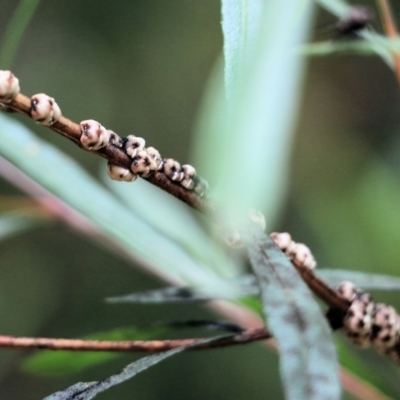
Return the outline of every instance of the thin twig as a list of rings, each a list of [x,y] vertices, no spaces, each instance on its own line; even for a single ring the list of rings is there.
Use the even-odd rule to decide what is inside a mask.
[[[387,36],[393,39],[399,38],[399,35],[396,26],[395,20],[391,9],[389,0],[377,0],[377,5],[379,9],[383,24],[384,29]],[[396,73],[397,80],[400,86],[400,55],[398,54],[393,55],[395,63]]]
[[[174,340],[131,341],[106,341],[75,339],[41,338],[5,336],[0,336],[0,348],[26,348],[56,350],[83,351],[122,352],[158,352],[165,351],[189,345],[192,345],[204,339],[197,338]],[[269,331],[263,328],[255,328],[246,330],[239,334],[227,338],[223,338],[219,341],[202,345],[194,348],[196,350],[200,350],[225,347],[242,344],[246,344],[252,342],[271,338]]]

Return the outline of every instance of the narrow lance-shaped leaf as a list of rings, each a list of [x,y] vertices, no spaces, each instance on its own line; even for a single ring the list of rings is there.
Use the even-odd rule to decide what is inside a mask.
[[[204,344],[218,341],[229,336],[220,336],[200,341],[194,345],[185,346],[162,353],[143,358],[126,366],[120,373],[113,375],[106,379],[100,381],[90,382],[81,382],[48,396],[44,400],[89,400],[94,398],[98,394],[135,376],[139,373],[174,355],[178,354],[184,351]]]
[[[248,250],[251,263],[260,287],[263,309],[268,321],[269,328],[279,345],[281,361],[281,372],[287,399],[294,400],[302,399],[315,400],[332,400],[340,398],[340,387],[337,360],[330,329],[310,291],[285,255],[274,245],[273,241],[256,226],[252,226],[242,232],[243,241]]]
[[[248,0],[244,2],[235,0],[222,0],[222,27],[224,38],[225,78],[225,84],[227,99],[231,99],[239,80],[239,77],[243,75],[243,69],[250,58],[255,45],[261,24],[264,0]]]
[[[195,287],[170,287],[118,296],[110,297],[106,299],[107,302],[112,303],[141,303],[145,304],[164,303],[170,303],[203,302],[215,299],[227,299],[222,294],[217,291],[214,293],[202,286]],[[259,288],[253,275],[245,275],[234,279],[230,279],[225,281],[228,285],[234,288],[235,296],[228,298],[231,299],[240,298],[246,296],[259,294]]]
[[[211,107],[206,102],[199,121],[197,142],[195,148],[199,162],[204,172],[205,177],[211,180],[215,198],[227,213],[229,223],[250,208],[255,208],[266,212],[266,216],[269,223],[277,216],[282,197],[285,193],[292,134],[297,115],[297,108],[304,63],[296,50],[307,38],[311,22],[313,2],[300,2],[296,0],[266,1],[259,13],[247,13],[255,3],[250,1],[240,2],[226,1],[222,9],[226,62],[225,71],[236,70],[241,73],[231,74],[236,81],[231,83],[227,80],[227,92],[234,93],[226,104],[221,98],[217,98],[218,102]],[[242,7],[240,13],[247,22],[247,15],[255,17],[253,22],[257,28],[247,37],[248,29],[231,29],[238,34],[246,36],[240,38],[230,35],[225,27],[237,24],[237,7]],[[237,48],[237,43],[243,44],[245,61],[229,55],[226,49]],[[215,88],[223,82],[220,78],[209,90],[217,93]],[[206,97],[209,103],[213,101],[210,97]]]

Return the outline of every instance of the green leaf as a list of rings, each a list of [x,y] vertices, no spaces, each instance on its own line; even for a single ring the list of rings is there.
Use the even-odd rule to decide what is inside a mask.
[[[400,53],[400,40],[396,39],[397,40],[381,37],[377,37],[375,42],[369,41],[352,41],[332,42],[334,41],[314,43],[305,45],[300,48],[300,53],[309,56],[322,56],[339,54],[354,54],[370,56],[376,55],[376,46],[378,42],[381,45],[382,49],[386,49],[389,52],[396,54]]]
[[[48,223],[40,218],[30,217],[14,214],[2,214],[0,217],[0,240],[4,240],[16,235],[23,233],[29,230]]]
[[[136,215],[114,196],[88,175],[81,167],[59,150],[38,138],[20,123],[0,113],[0,137],[2,144],[0,148],[0,154],[13,163],[39,184],[60,198],[91,221],[98,229],[104,233],[121,249],[162,277],[174,282],[203,285],[213,291],[219,290],[229,296],[232,291],[218,275],[212,272],[175,242],[166,237]]]
[[[230,0],[222,0],[222,27],[224,38],[225,77],[225,86],[227,94],[227,98],[231,99],[234,94],[237,84],[244,71],[245,66],[252,54],[260,30],[263,10],[263,0],[248,0],[244,1]]]
[[[105,184],[122,199],[127,206],[144,219],[155,228],[176,242],[186,250],[194,257],[204,264],[204,266],[219,274],[228,278],[239,274],[244,268],[239,258],[234,259],[228,255],[220,245],[221,240],[215,241],[200,225],[193,214],[194,210],[192,210],[185,204],[155,186],[144,180],[138,180],[133,184],[123,184],[106,178]]]
[[[57,375],[75,373],[80,372],[88,368],[98,365],[116,358],[120,357],[121,353],[112,352],[58,351],[43,351],[28,358],[22,365],[23,370],[32,373],[44,375]],[[121,328],[110,331],[93,334],[84,337],[83,339],[90,340],[109,340],[118,341],[149,340],[158,338],[168,330],[160,326],[146,329],[134,328]]]
[[[392,51],[388,49],[385,45],[385,41],[388,41],[385,37],[376,33],[371,29],[365,29],[358,33],[358,35],[370,43],[368,46],[364,46],[360,41],[358,48],[361,49],[364,47],[368,47],[381,57],[386,64],[393,69],[394,68],[394,64]],[[339,18],[346,16],[353,7],[343,0],[315,0],[319,5]]]
[[[287,399],[308,399],[312,400],[335,399],[340,399],[340,384],[338,376],[338,366],[330,328],[308,288],[285,255],[274,245],[273,241],[258,228],[254,226],[247,231],[242,231],[243,240],[247,248],[252,266],[260,286],[264,314],[268,319],[269,328],[278,343],[281,359],[281,374]]]
[[[355,271],[330,269],[323,269],[316,272],[321,278],[328,282],[333,287],[338,286],[341,282],[345,280],[353,282],[358,287],[362,289],[375,290],[396,291],[400,290],[400,277],[386,275],[367,273]]]
[[[135,376],[139,373],[147,369],[172,356],[192,348],[208,343],[215,342],[227,337],[227,335],[204,340],[193,345],[185,346],[162,353],[146,357],[139,360],[128,365],[119,373],[100,381],[90,382],[81,382],[48,396],[44,400],[89,400],[94,398],[98,394]]]
[[[212,95],[206,95],[197,130],[196,157],[199,161],[205,177],[211,181],[211,187],[215,187],[215,197],[224,210],[228,211],[230,221],[252,207],[266,212],[268,222],[277,217],[279,207],[286,189],[292,133],[296,119],[301,80],[304,68],[303,59],[295,51],[306,39],[310,26],[313,7],[313,2],[300,2],[292,0],[265,2],[262,12],[254,13],[252,7],[259,7],[257,2],[245,1],[241,2],[227,1],[223,3],[223,22],[227,91],[230,97],[227,108],[222,95],[222,76],[214,75],[214,79],[209,91]],[[243,20],[243,24],[235,29],[239,19]],[[243,63],[240,54],[244,54],[245,61]]]
[[[176,303],[184,303],[203,302],[218,299],[232,299],[232,295],[228,298],[224,298],[222,294],[218,292],[212,293],[208,288],[200,286],[194,287],[170,287],[118,296],[109,297],[105,300],[110,303],[132,303],[153,304]],[[226,280],[226,282],[230,287],[235,288],[233,298],[241,298],[245,296],[253,295],[254,296],[259,294],[258,286],[255,277],[251,275],[246,275],[234,279]]]
[[[0,65],[2,69],[9,69],[11,68],[17,51],[20,45],[21,40],[26,29],[36,9],[39,4],[40,0],[21,0],[7,26],[0,52]]]

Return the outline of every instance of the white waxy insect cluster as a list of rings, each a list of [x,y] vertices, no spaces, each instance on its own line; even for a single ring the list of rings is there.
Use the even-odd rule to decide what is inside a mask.
[[[18,95],[20,91],[19,80],[14,75],[11,71],[4,70],[0,70],[0,102],[5,104],[10,102]]]
[[[35,95],[31,97],[31,107],[30,112],[32,119],[41,124],[47,126],[49,126],[58,121],[61,116],[61,111],[59,107],[53,98],[46,95],[46,94],[41,93]]]
[[[351,304],[343,320],[343,328],[349,338],[356,344],[362,347],[368,347],[372,346],[381,352],[389,355],[398,361],[399,357],[398,352],[394,348],[400,337],[400,318],[393,307],[387,305],[382,303],[374,303],[370,295],[355,287],[353,283],[344,280],[335,291],[343,298],[351,302]]]
[[[306,245],[299,243],[294,242],[291,237],[290,233],[277,233],[275,232],[270,234],[270,236],[274,241],[277,246],[281,249],[292,262],[295,265],[299,267],[305,267],[313,270],[316,266],[316,262],[310,250]]]
[[[120,181],[132,182],[139,176],[146,178],[156,171],[163,171],[166,176],[173,181],[178,183],[187,190],[193,190],[200,196],[204,196],[208,188],[208,184],[204,179],[197,177],[194,167],[187,165],[180,166],[180,163],[172,159],[163,159],[157,149],[153,147],[145,147],[145,139],[132,135],[122,138],[112,130],[108,130],[95,120],[87,120],[80,123],[81,134],[80,139],[82,146],[88,150],[96,151],[106,146],[110,143],[118,148],[123,149],[128,156],[133,160],[129,169],[108,162],[108,174],[112,179]]]

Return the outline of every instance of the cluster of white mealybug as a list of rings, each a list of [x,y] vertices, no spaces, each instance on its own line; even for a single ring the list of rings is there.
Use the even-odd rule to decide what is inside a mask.
[[[109,162],[108,167],[108,173],[111,178],[116,180],[132,182],[139,176],[146,178],[156,171],[161,171],[171,180],[178,183],[187,190],[193,191],[201,197],[208,191],[208,184],[204,179],[197,177],[194,167],[187,165],[181,166],[179,162],[172,159],[162,159],[158,150],[153,147],[145,148],[145,139],[132,135],[122,138],[114,132],[105,128],[98,122],[94,120],[85,120],[80,123],[80,143],[86,150],[97,151],[105,147],[110,143],[124,151],[132,160],[130,170]],[[50,126],[59,120],[62,114],[60,108],[52,97],[40,93],[31,97],[30,114],[33,120],[45,126]],[[15,99],[20,91],[19,81],[11,71],[0,71],[0,104],[6,105]]]
[[[11,71],[0,70],[0,103],[6,104],[10,102],[15,99],[15,97],[19,94],[20,90],[19,82],[18,78],[15,77]]]
[[[31,107],[30,112],[32,119],[41,124],[47,126],[51,125],[58,121],[61,116],[61,111],[54,98],[50,97],[45,94],[41,93],[42,94],[37,94],[31,97]]]
[[[139,176],[146,178],[156,171],[161,171],[171,180],[178,183],[187,190],[192,190],[202,197],[206,192],[208,188],[207,182],[201,178],[197,177],[194,167],[187,165],[180,166],[180,163],[172,159],[163,159],[157,149],[153,147],[145,147],[146,144],[143,138],[132,135],[122,138],[112,131],[105,128],[98,122],[93,120],[87,120],[80,123],[81,134],[80,141],[83,147],[88,150],[95,151],[105,147],[110,143],[115,146],[123,150],[132,160],[130,170],[111,163],[108,164],[108,174],[113,180],[132,182]]]
[[[270,236],[274,241],[274,242],[286,255],[292,262],[292,263],[298,267],[305,267],[313,270],[316,266],[316,262],[309,248],[305,245],[301,243],[297,243],[293,241],[289,233],[277,233],[275,232],[270,234]]]
[[[347,300],[351,303],[343,321],[343,328],[349,338],[356,344],[362,347],[368,347],[372,346],[376,348],[381,352],[391,355],[395,359],[399,358],[398,354],[394,349],[400,337],[400,318],[393,307],[387,305],[382,303],[374,303],[370,295],[355,287],[353,283],[344,280],[336,290],[339,296]]]

